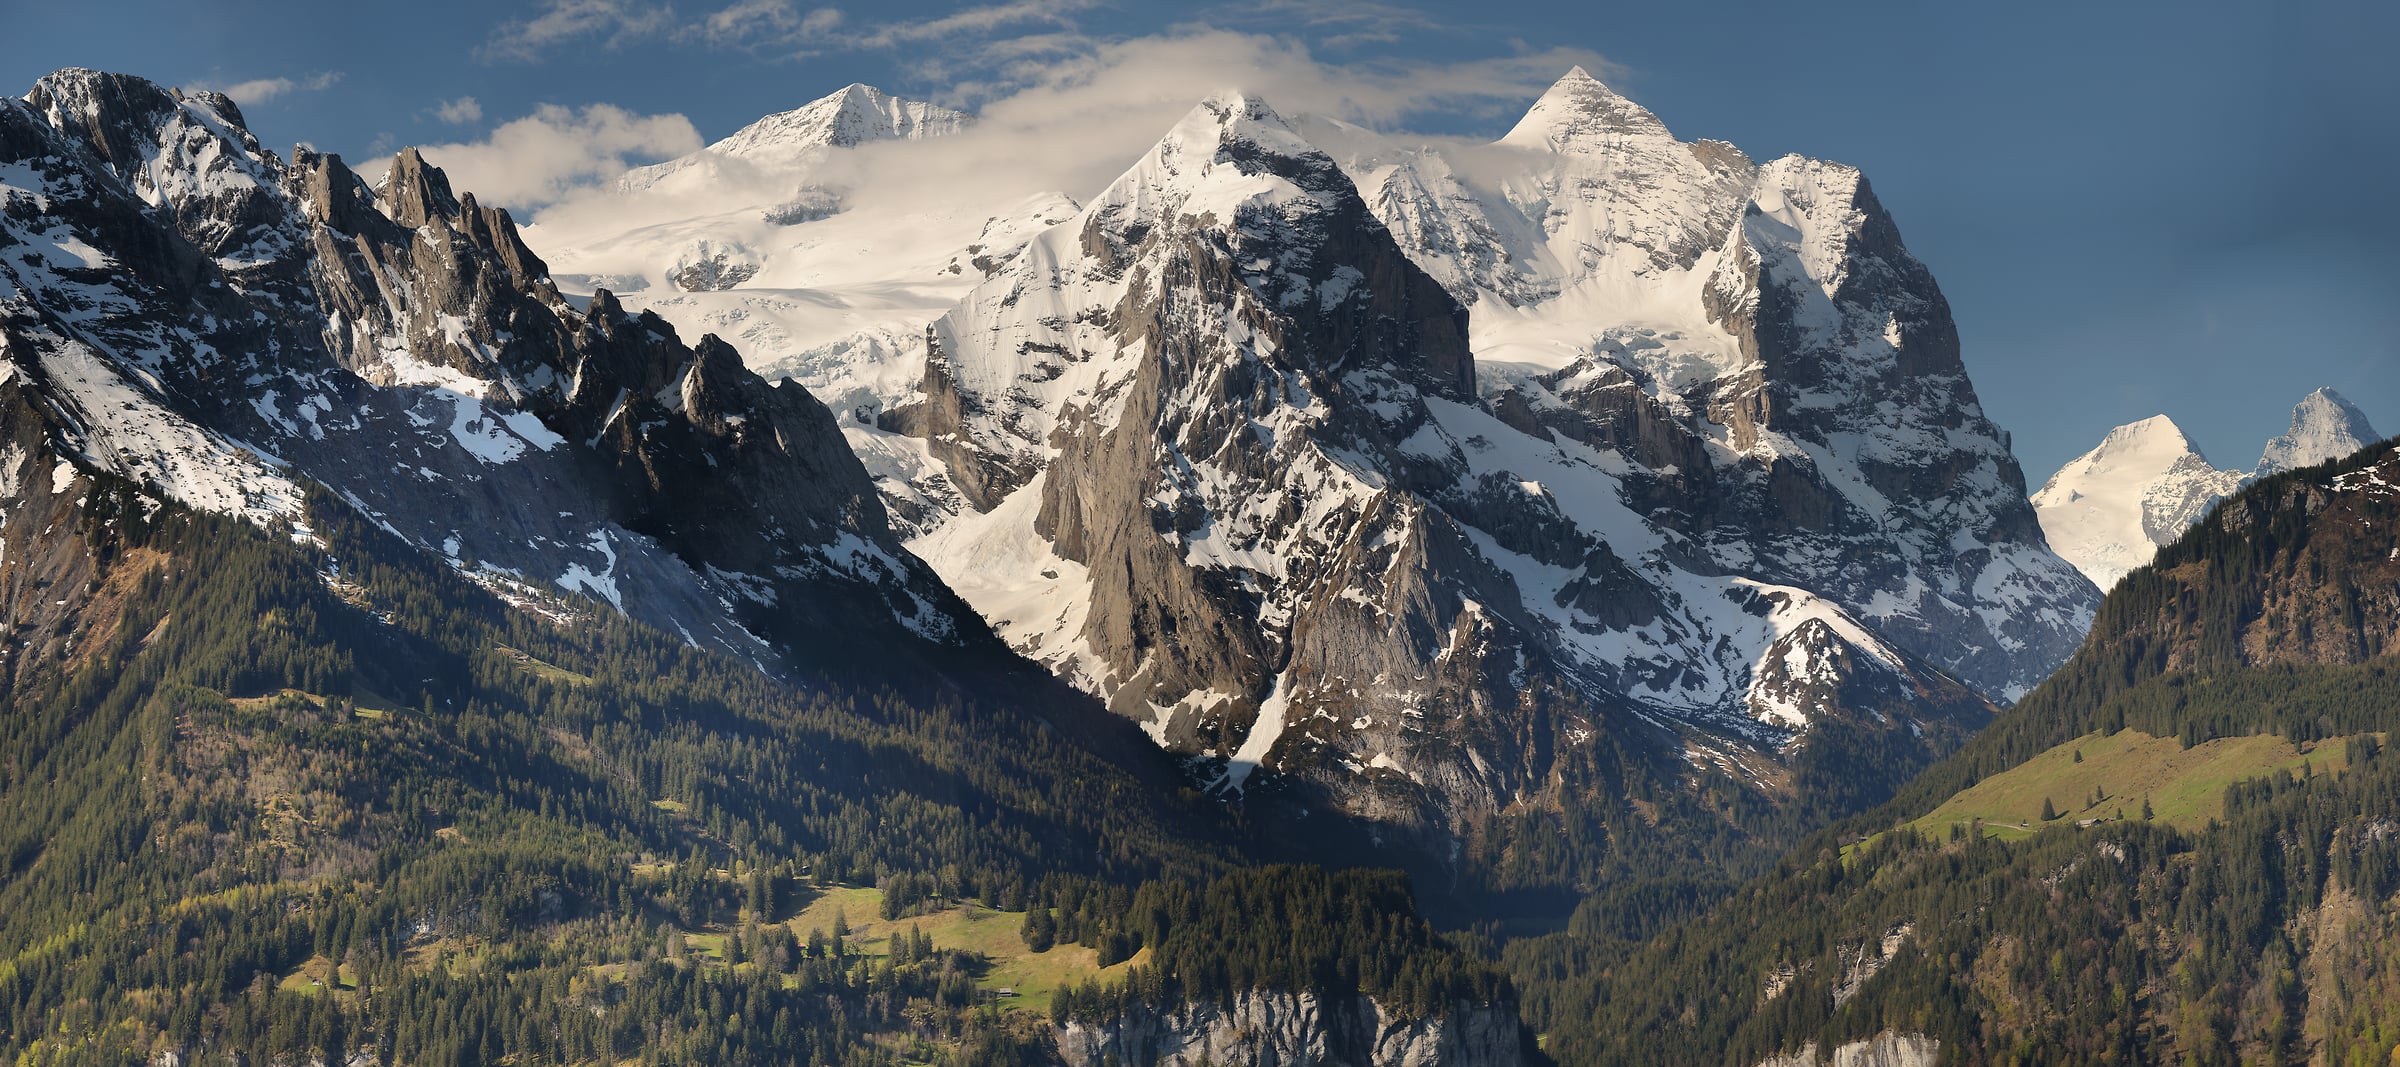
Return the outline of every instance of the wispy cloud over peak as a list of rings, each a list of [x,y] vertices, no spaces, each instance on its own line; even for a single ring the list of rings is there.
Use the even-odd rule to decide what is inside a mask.
[[[339,82],[345,76],[339,71],[327,71],[301,78],[279,77],[247,80],[222,85],[203,83],[193,87],[220,92],[246,107],[265,103],[294,92],[305,91],[321,91]]]

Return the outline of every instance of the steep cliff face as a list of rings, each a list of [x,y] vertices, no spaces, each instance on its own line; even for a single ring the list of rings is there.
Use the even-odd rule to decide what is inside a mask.
[[[24,101],[0,101],[0,323],[19,382],[68,416],[53,420],[61,445],[92,464],[194,506],[282,524],[295,512],[300,482],[318,481],[399,535],[516,601],[554,614],[582,611],[561,597],[573,592],[769,666],[795,658],[835,663],[875,649],[985,642],[983,627],[892,534],[879,498],[825,409],[799,388],[771,388],[713,337],[689,347],[657,317],[629,315],[603,292],[581,307],[561,297],[506,215],[453,192],[439,171],[404,151],[374,188],[334,158],[301,150],[289,164],[257,147],[229,99],[178,94],[134,78],[70,70],[45,78]]]
[[[2269,441],[2251,477],[2264,477],[2345,457],[2383,439],[2362,410],[2331,388],[2320,388],[2301,400],[2293,410],[2288,431]]]
[[[107,540],[95,526],[118,520],[128,500],[104,489],[58,447],[71,412],[45,395],[33,374],[11,359],[0,360],[0,704],[38,671],[70,662],[87,651],[84,639],[111,633],[115,620],[100,586]],[[0,336],[0,355],[9,344]]]
[[[1514,598],[1421,494],[1452,481],[1464,465],[1433,428],[1426,399],[1471,400],[1472,367],[1459,308],[1393,247],[1329,159],[1308,149],[1258,100],[1229,97],[1205,104],[1074,222],[1054,230],[936,326],[923,400],[886,420],[927,440],[970,504],[995,517],[965,537],[1035,542],[1081,573],[1077,626],[1011,619],[1018,643],[1082,679],[1172,747],[1231,756],[1233,782],[1266,758],[1290,706],[1371,666],[1395,695],[1423,696],[1412,681],[1447,643],[1466,607],[1455,589],[1395,560],[1439,558],[1493,602]],[[1340,595],[1361,574],[1396,582],[1353,602],[1377,618],[1347,618]]]
[[[1368,997],[1324,1000],[1313,994],[1249,992],[1227,1003],[1185,1004],[1169,1014],[1144,1006],[1103,1024],[1070,1021],[1053,1031],[1059,1057],[1071,1067],[1222,1064],[1281,1064],[1338,1067],[1507,1067],[1530,1062],[1521,1025],[1507,1009],[1461,1005],[1443,1016],[1423,1019],[1394,1018]]]

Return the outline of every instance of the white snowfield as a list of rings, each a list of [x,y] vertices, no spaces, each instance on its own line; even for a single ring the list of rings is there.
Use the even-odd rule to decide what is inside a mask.
[[[2171,543],[2218,502],[2252,480],[2350,455],[2381,438],[2358,408],[2329,387],[2309,393],[2294,409],[2288,432],[2268,441],[2258,465],[2249,472],[2215,469],[2170,419],[2163,415],[2114,428],[2098,447],[2063,466],[2032,498],[2050,546],[2104,589],[2112,588],[2127,573],[2149,562],[2159,548]]]
[[[654,309],[690,340],[712,331],[735,345],[754,369],[797,380],[850,422],[886,408],[912,392],[922,367],[923,326],[944,313],[999,261],[1042,230],[1073,215],[1080,206],[1063,192],[1024,194],[958,187],[936,202],[884,190],[885,178],[928,150],[926,143],[970,129],[972,117],[930,104],[901,100],[857,84],[795,110],[766,117],[693,155],[629,172],[602,192],[545,210],[522,233],[542,253],[562,291],[583,296],[605,287],[631,310]],[[698,278],[686,267],[712,261],[721,264],[715,279]],[[706,287],[732,277],[729,288]]]

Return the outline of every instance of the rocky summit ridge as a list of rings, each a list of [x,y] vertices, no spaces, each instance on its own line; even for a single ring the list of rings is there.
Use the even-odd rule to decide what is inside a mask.
[[[335,157],[300,149],[287,161],[259,147],[230,99],[182,94],[130,76],[65,69],[0,110],[0,337],[24,405],[12,417],[38,426],[62,464],[114,472],[160,496],[280,528],[300,519],[302,495],[313,485],[528,610],[573,618],[595,602],[776,671],[870,654],[908,658],[989,640],[981,623],[892,534],[880,498],[824,408],[800,388],[770,386],[713,336],[689,344],[657,316],[629,314],[605,291],[581,303],[562,297],[506,212],[481,205],[408,150],[372,186]]]

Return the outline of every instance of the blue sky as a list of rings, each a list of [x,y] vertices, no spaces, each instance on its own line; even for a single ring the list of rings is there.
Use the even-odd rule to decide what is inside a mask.
[[[1567,63],[1585,62],[1684,136],[1731,140],[1758,159],[1795,151],[1860,165],[1954,303],[1973,380],[2035,482],[2117,424],[2164,412],[2180,421],[2219,466],[2248,467],[2302,393],[2329,384],[2359,403],[2386,433],[2400,432],[2400,238],[2400,66],[2381,53],[2400,37],[2400,7],[2385,0],[2309,0],[2300,3],[1670,4],[1293,0],[1171,6],[1082,0],[855,4],[814,0],[556,0],[342,4],[288,0],[133,0],[77,6],[9,0],[0,47],[0,85],[15,93],[60,65],[124,70],[172,84],[236,87],[255,132],[279,149],[301,141],[361,159],[407,143],[502,143],[558,165],[545,180],[576,182],[711,138],[854,81],[970,106],[1095,65],[1148,63],[1169,43],[1203,38],[1245,58],[1225,78],[1259,78],[1258,67],[1307,67],[1314,85],[1358,85],[1340,104],[1372,124],[1431,133],[1498,134]],[[1160,92],[1179,93],[1193,72],[1160,64]]]

